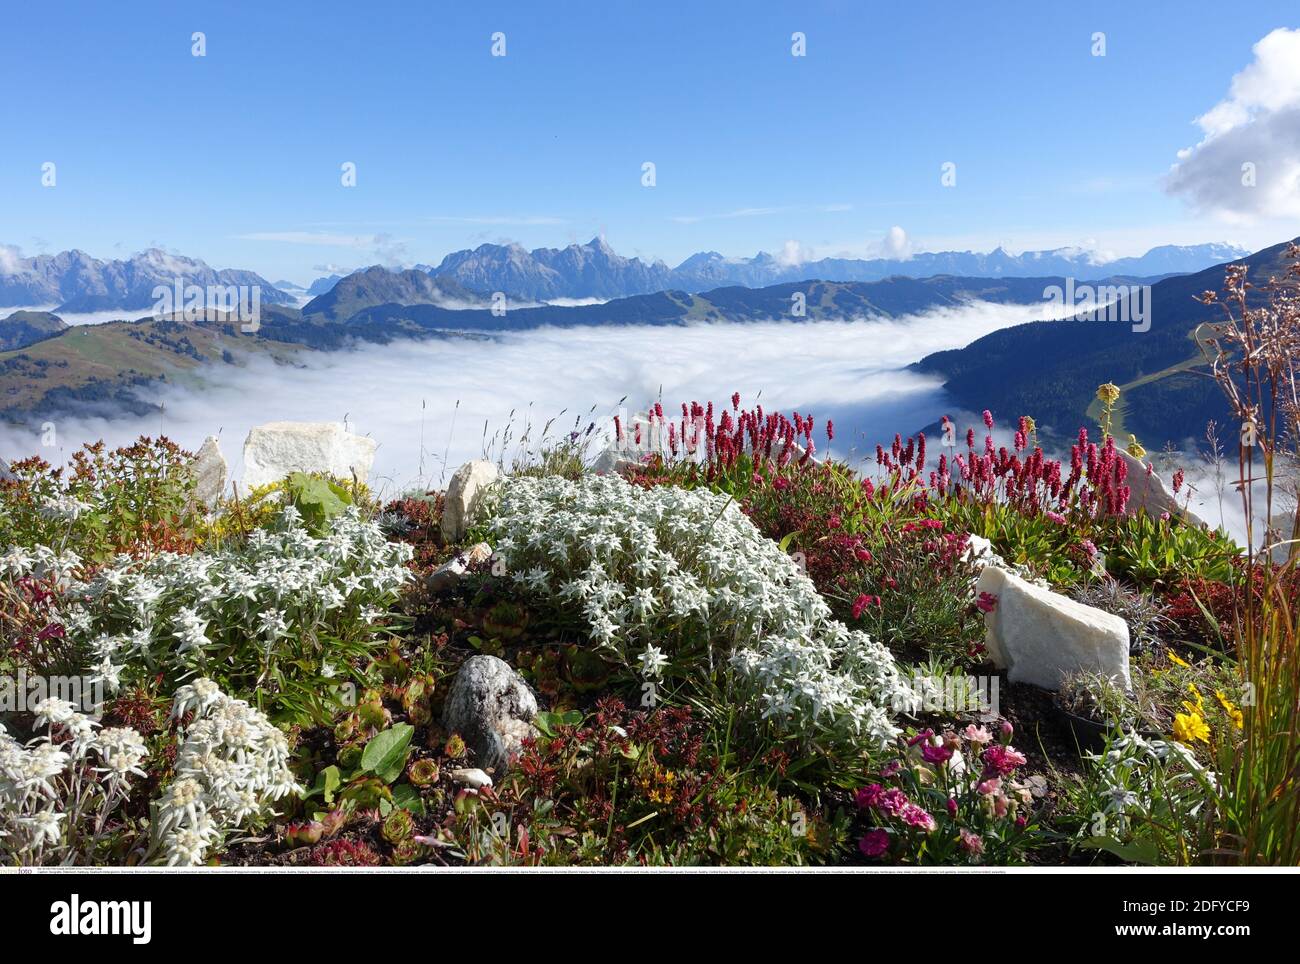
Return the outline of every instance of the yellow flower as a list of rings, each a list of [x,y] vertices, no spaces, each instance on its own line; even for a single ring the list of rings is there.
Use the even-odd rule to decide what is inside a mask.
[[[1033,417],[1027,415],[1022,417],[1026,433],[1029,434],[1036,431],[1036,423]]]
[[[1098,387],[1096,397],[1106,405],[1113,405],[1118,399],[1121,393],[1120,388],[1112,383],[1106,383]]]
[[[1138,441],[1135,435],[1130,434],[1130,443],[1127,447],[1128,453],[1136,459],[1143,459],[1147,454],[1145,449]]]
[[[1203,714],[1204,710],[1203,698],[1200,692],[1197,688],[1194,683],[1188,683],[1187,689],[1192,693],[1195,700],[1194,703],[1186,700],[1182,701],[1182,705],[1188,713],[1199,716]]]
[[[1192,668],[1190,664],[1183,660],[1170,650],[1167,654],[1170,661],[1176,665],[1189,669]]]
[[[1228,715],[1236,728],[1239,729],[1244,729],[1244,716],[1241,710],[1230,700],[1226,696],[1222,691],[1216,690],[1215,695],[1220,704]]]
[[[1199,713],[1192,712],[1188,714],[1176,714],[1173,726],[1173,735],[1179,741],[1190,746],[1196,739],[1208,744],[1210,731],[1204,720]]]

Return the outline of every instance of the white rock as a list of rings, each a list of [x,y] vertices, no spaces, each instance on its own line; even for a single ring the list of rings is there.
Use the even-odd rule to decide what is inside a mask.
[[[476,762],[499,776],[505,772],[511,757],[521,749],[523,741],[536,733],[531,723],[539,709],[532,691],[508,663],[494,656],[476,655],[465,661],[457,673],[444,706],[443,725],[450,732],[459,733],[474,754]]]
[[[196,480],[195,498],[211,508],[224,493],[228,476],[228,464],[221,450],[216,436],[208,436],[198,451],[191,468]]]
[[[1129,689],[1129,629],[1124,619],[1035,585],[1002,568],[990,565],[984,569],[976,586],[976,593],[987,592],[998,598],[993,611],[985,614],[987,648],[994,665],[1006,670],[1008,681],[1028,683],[1055,691],[1065,675],[1082,670],[1104,674]]]
[[[1144,509],[1149,516],[1157,519],[1166,512],[1172,517],[1182,517],[1186,523],[1197,526],[1206,526],[1205,522],[1178,501],[1156,471],[1148,474],[1146,463],[1134,457],[1118,446],[1117,451],[1126,464],[1127,472],[1124,484],[1131,490],[1127,509],[1132,514]]]
[[[471,567],[482,564],[491,558],[492,554],[491,546],[485,542],[480,542],[458,554],[450,560],[437,568],[429,576],[427,582],[429,589],[435,592],[445,591],[458,583],[468,572]]]
[[[441,532],[445,542],[454,543],[464,538],[468,526],[481,503],[485,489],[498,480],[500,474],[495,464],[486,460],[474,460],[461,466],[452,477],[445,495],[441,526]]]
[[[342,423],[273,422],[254,427],[250,432],[244,446],[243,486],[245,490],[281,480],[295,472],[331,475],[347,480],[355,475],[358,481],[365,482],[372,465],[377,444],[373,439],[349,433]]]
[[[464,768],[451,771],[449,775],[454,782],[476,789],[493,786],[493,779],[481,769],[475,768]]]
[[[981,568],[991,565],[1004,566],[1004,560],[994,551],[990,540],[972,533],[968,537],[968,544],[963,556],[963,561],[972,562],[976,564]]]
[[[637,460],[628,456],[627,452],[614,446],[610,446],[602,451],[587,468],[589,472],[597,474],[607,474],[614,473],[621,474],[627,470],[636,468],[639,464]]]

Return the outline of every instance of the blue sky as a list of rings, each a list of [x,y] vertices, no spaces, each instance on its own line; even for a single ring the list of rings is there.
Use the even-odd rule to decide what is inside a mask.
[[[1278,27],[1300,27],[1295,4],[1128,3],[677,3],[316,3],[10,4],[0,42],[0,131],[0,240],[29,254],[78,247],[100,257],[124,257],[149,245],[304,283],[332,266],[439,261],[446,252],[492,240],[556,246],[602,234],[619,252],[675,262],[697,250],[871,256],[894,225],[919,249],[1089,245],[1124,256],[1157,244],[1231,240],[1256,248],[1294,234],[1299,219],[1277,180],[1253,207],[1216,200],[1212,150],[1177,195],[1161,184],[1178,154],[1208,137],[1195,120],[1228,97],[1232,78],[1257,59],[1251,47]],[[1248,131],[1286,156],[1268,157],[1270,171],[1290,170],[1298,152],[1263,123],[1294,104],[1239,97],[1248,116],[1213,146],[1221,155]],[[343,162],[357,164],[357,187],[339,184]],[[505,32],[507,56],[491,57],[492,32]],[[940,165],[957,164],[957,186],[941,186]],[[41,164],[55,162],[57,186],[41,187]],[[807,35],[807,56],[790,56],[794,31]],[[206,57],[191,56],[192,32],[206,33]],[[1092,57],[1092,34],[1106,33],[1106,57]],[[656,187],[640,184],[644,161],[656,164]]]

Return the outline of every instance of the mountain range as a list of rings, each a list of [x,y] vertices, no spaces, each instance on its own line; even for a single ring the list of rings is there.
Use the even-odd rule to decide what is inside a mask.
[[[757,288],[810,279],[847,282],[873,282],[896,276],[922,278],[940,275],[989,278],[1062,276],[1082,281],[1118,276],[1153,277],[1194,272],[1248,253],[1228,244],[1156,247],[1140,257],[1105,261],[1082,249],[1065,248],[1012,255],[1005,251],[919,253],[907,259],[824,259],[793,264],[763,252],[751,258],[729,258],[715,252],[695,253],[676,267],[621,256],[599,237],[585,244],[528,251],[518,245],[486,244],[447,255],[437,266],[419,265],[412,269],[435,279],[450,300],[483,300],[500,291],[515,303],[566,300],[607,300],[672,290],[699,292],[735,285]],[[234,269],[215,270],[202,261],[152,248],[124,260],[100,260],[78,250],[21,259],[0,246],[0,307],[46,307],[63,314],[120,310],[134,312],[153,307],[155,287],[182,285],[259,286],[262,303],[289,305],[326,295],[347,276],[336,274],[317,279],[306,289],[290,282],[271,283],[253,271]],[[361,283],[373,290],[382,283],[377,268],[366,268]]]
[[[346,348],[359,342],[387,343],[403,339],[486,338],[496,333],[537,327],[624,324],[676,325],[706,321],[864,319],[914,314],[975,301],[1041,305],[1049,288],[1066,285],[1071,276],[889,278],[873,282],[801,281],[752,288],[734,284],[705,291],[666,290],[580,306],[506,300],[506,312],[451,275],[376,267],[353,273],[302,307],[264,303],[259,329],[247,334],[236,320],[143,319],[67,328],[55,314],[20,311],[0,321],[0,419],[19,421],[65,412],[148,412],[134,391],[137,386],[203,376],[200,369],[217,363],[239,365],[255,353],[290,362],[303,352]],[[914,365],[913,370],[940,378],[955,409],[991,410],[1003,421],[1032,414],[1045,441],[1058,445],[1081,424],[1096,423],[1095,394],[1098,385],[1113,381],[1123,390],[1115,419],[1116,435],[1135,434],[1151,452],[1169,443],[1181,448],[1204,435],[1207,418],[1228,425],[1221,395],[1208,376],[1194,336],[1199,324],[1219,318],[1216,309],[1200,304],[1195,296],[1223,285],[1223,264],[1197,272],[1154,280],[1122,276],[1099,280],[1099,284],[1137,284],[1147,304],[1149,325],[1140,330],[1126,322],[1097,320],[1082,315],[1059,321],[1039,321],[997,331],[961,348],[934,353]],[[1256,285],[1283,273],[1284,243],[1241,259]]]
[[[268,304],[293,304],[297,300],[291,293],[280,290],[254,272],[236,269],[214,270],[201,260],[170,254],[158,249],[149,249],[126,260],[100,260],[78,250],[28,258],[8,257],[0,259],[0,306],[55,306],[54,311],[67,314],[116,310],[135,311],[150,308],[155,304],[154,289],[160,285],[171,289],[179,279],[184,285],[259,286],[261,300]]]
[[[695,253],[673,268],[661,261],[649,262],[621,256],[599,237],[583,245],[527,250],[516,244],[486,244],[447,255],[437,266],[417,266],[432,276],[450,279],[469,290],[483,293],[502,292],[512,299],[539,301],[562,299],[611,299],[671,290],[696,292],[736,285],[755,288],[813,278],[829,281],[872,282],[895,276],[918,278],[946,275],[989,278],[1062,276],[1085,281],[1117,276],[1154,277],[1193,272],[1246,255],[1249,251],[1225,243],[1155,247],[1141,256],[1104,261],[1091,252],[1073,247],[1012,255],[1000,247],[991,252],[956,252],[918,253],[907,259],[868,259],[831,258],[793,263],[762,252],[751,258],[728,258],[716,252]],[[340,279],[337,275],[315,281],[308,292],[319,296]]]

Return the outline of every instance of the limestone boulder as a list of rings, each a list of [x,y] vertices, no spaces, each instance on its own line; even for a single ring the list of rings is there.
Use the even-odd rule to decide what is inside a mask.
[[[501,476],[495,464],[486,460],[474,460],[461,466],[452,477],[445,494],[443,513],[441,521],[441,532],[445,542],[456,543],[463,539],[487,491]]]
[[[197,452],[191,468],[196,480],[195,497],[198,501],[207,506],[214,506],[224,493],[228,477],[228,464],[221,450],[216,436],[209,436]]]
[[[1083,671],[1105,674],[1128,690],[1131,682],[1129,667],[1129,628],[1122,618],[1078,602],[1034,584],[999,566],[989,565],[983,570],[975,588],[976,593],[988,593],[996,599],[993,609],[985,614],[987,650],[994,664],[1007,672],[1008,680],[1057,690],[1066,674]]]
[[[1190,525],[1205,526],[1205,522],[1189,509],[1183,506],[1156,471],[1148,472],[1147,464],[1119,448],[1118,453],[1128,467],[1125,482],[1131,491],[1127,511],[1134,513],[1144,509],[1149,516],[1157,518],[1166,513],[1175,518],[1180,517]]]
[[[252,428],[245,442],[243,456],[244,465],[242,482],[245,490],[279,481],[295,472],[336,476],[346,480],[355,476],[358,481],[365,482],[372,467],[377,444],[373,439],[348,432],[342,422],[272,422]]]

